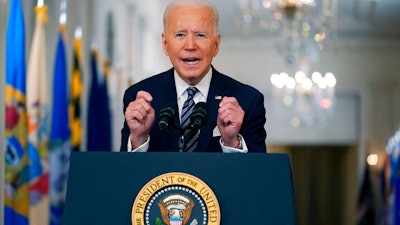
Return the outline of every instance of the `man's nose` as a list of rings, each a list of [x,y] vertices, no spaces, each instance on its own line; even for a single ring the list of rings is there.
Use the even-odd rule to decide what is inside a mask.
[[[196,49],[196,43],[195,36],[193,35],[188,35],[186,40],[186,44],[185,46],[187,50],[192,50]]]

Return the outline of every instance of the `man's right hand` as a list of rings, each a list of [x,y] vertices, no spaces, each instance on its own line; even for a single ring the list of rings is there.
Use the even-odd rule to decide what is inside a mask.
[[[136,98],[134,101],[130,102],[126,109],[125,114],[125,118],[130,130],[130,138],[133,150],[146,142],[152,125],[155,119],[155,111],[151,105],[152,98],[151,94],[145,91],[139,91],[136,96]]]

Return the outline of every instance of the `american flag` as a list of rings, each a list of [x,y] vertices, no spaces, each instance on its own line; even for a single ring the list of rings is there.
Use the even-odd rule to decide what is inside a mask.
[[[174,217],[170,218],[170,225],[182,225],[182,219],[178,217]]]

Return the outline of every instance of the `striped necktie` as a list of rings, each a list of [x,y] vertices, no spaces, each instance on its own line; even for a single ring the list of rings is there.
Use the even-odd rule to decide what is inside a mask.
[[[198,91],[199,90],[195,87],[188,87],[186,90],[188,94],[188,98],[187,99],[184,103],[182,110],[181,121],[181,126],[184,132],[185,142],[185,151],[190,152],[194,151],[197,146],[198,131],[196,134],[192,135],[189,136],[190,132],[190,116],[195,105],[193,98]]]

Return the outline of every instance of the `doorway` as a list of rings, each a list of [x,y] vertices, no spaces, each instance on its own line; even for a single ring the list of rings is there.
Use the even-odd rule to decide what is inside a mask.
[[[278,152],[290,154],[293,178],[293,184],[295,199],[296,225],[352,225],[356,224],[356,204],[358,187],[357,170],[357,159],[356,148],[351,146],[295,146],[277,147],[268,147],[268,152]]]

